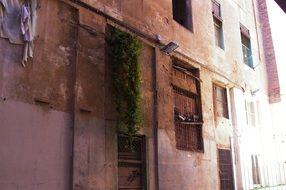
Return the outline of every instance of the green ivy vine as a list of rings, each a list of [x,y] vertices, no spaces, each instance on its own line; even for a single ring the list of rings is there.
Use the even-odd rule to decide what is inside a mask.
[[[140,80],[140,72],[139,57],[142,47],[142,45],[135,36],[112,27],[110,30],[110,38],[111,66],[111,79],[112,87],[116,108],[118,115],[117,126],[119,131],[127,134],[129,146],[133,147],[132,146],[134,139],[138,132],[142,123],[142,118],[140,110],[140,101],[141,97],[140,88],[141,81]]]

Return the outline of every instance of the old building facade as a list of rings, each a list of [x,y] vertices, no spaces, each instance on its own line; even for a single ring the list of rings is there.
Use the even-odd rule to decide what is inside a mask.
[[[247,186],[244,176],[242,157],[256,160],[253,151],[258,151],[255,146],[255,134],[250,152],[246,151],[248,137],[244,133],[248,125],[259,123],[267,128],[270,123],[269,102],[279,97],[279,90],[268,88],[267,67],[258,14],[258,1],[236,0],[203,1],[199,0],[81,0],[77,1],[61,0],[38,0],[34,8],[30,4],[34,19],[33,58],[29,58],[24,67],[21,66],[25,44],[12,44],[8,36],[0,38],[0,77],[0,106],[1,164],[0,189],[6,190],[11,189],[52,189],[57,190],[72,189],[76,190],[149,189],[171,190],[188,189],[203,190],[226,189],[252,189],[253,185]],[[116,131],[116,114],[110,80],[109,28],[116,28],[137,37],[143,45],[139,60],[141,72],[141,110],[143,117],[143,123],[136,141],[135,151],[124,150],[126,139]],[[9,3],[0,0],[2,8],[1,17],[5,21]],[[260,118],[251,119],[253,109],[261,113]],[[179,47],[172,52],[167,45],[171,42]],[[21,4],[22,1],[12,0]]]

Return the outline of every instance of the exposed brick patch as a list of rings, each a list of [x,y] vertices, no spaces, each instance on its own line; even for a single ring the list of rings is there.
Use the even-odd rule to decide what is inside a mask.
[[[266,0],[257,0],[260,24],[261,28],[263,43],[264,54],[266,65],[267,76],[268,82],[268,89],[269,103],[274,103],[279,102],[281,101],[280,92],[280,87],[277,69],[276,61],[273,43],[272,38],[271,31],[268,14],[266,2]]]

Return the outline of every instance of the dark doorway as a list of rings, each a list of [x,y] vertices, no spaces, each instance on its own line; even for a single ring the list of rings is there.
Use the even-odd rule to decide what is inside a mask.
[[[220,190],[234,190],[233,170],[232,164],[232,160],[231,151],[226,149],[218,149],[218,154],[219,168],[220,186]]]
[[[118,138],[118,189],[121,190],[143,190],[147,189],[146,186],[146,156],[145,140],[144,136],[136,137],[133,143],[133,147],[131,149],[128,145],[128,137],[123,135],[119,135]]]

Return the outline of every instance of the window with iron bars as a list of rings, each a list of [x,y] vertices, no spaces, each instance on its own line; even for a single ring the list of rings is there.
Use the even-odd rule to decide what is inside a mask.
[[[192,76],[192,74],[186,74],[185,72],[174,69],[174,73],[173,77],[179,78],[184,80],[189,86],[188,90],[182,88],[175,85],[173,85],[174,101],[174,112],[175,128],[176,148],[180,150],[202,152],[203,150],[202,125],[203,121],[202,122],[201,104],[199,86],[199,81]]]
[[[245,26],[241,25],[240,28],[241,34],[241,38],[242,48],[243,58],[244,64],[248,65],[249,67],[254,68],[252,55],[251,46],[250,35],[249,31]]]
[[[219,168],[220,186],[220,190],[233,190],[234,188],[233,168],[232,163],[231,150],[223,149],[218,149],[218,160]]]

